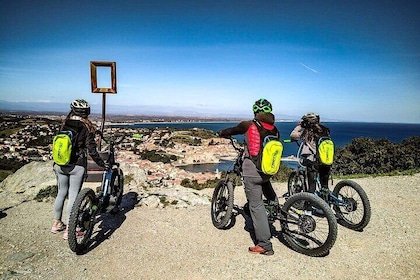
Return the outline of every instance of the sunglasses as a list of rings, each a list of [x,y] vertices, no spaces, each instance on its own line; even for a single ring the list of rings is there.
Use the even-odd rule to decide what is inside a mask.
[[[272,111],[270,107],[266,105],[262,107],[260,107],[257,105],[253,105],[253,110],[256,114],[256,112],[261,112],[261,111],[265,113],[270,113]]]

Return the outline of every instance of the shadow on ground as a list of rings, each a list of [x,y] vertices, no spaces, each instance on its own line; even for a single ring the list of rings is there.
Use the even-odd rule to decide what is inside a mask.
[[[81,255],[85,254],[89,252],[98,246],[107,239],[122,225],[126,218],[126,213],[132,210],[139,201],[138,198],[138,194],[135,192],[127,192],[122,198],[121,204],[117,213],[102,213],[97,219],[95,229],[96,229],[93,233],[89,244],[86,249],[77,254]]]

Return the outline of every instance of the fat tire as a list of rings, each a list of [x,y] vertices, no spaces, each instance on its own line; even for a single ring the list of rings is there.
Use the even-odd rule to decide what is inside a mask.
[[[113,169],[112,176],[111,174],[111,178],[112,186],[111,184],[112,194],[115,198],[115,205],[114,209],[118,209],[121,203],[123,194],[124,181],[123,174],[122,170],[117,169]]]
[[[118,178],[119,186],[119,190],[117,200],[117,206],[119,207],[121,204],[122,199],[124,191],[124,175],[122,170],[120,168]]]
[[[338,231],[336,218],[333,212],[326,202],[320,198],[310,193],[302,192],[293,195],[289,197],[281,209],[285,219],[279,219],[282,227],[283,238],[292,249],[305,255],[317,257],[327,255],[334,244],[336,240]],[[296,209],[296,205],[301,205],[303,200],[306,204],[311,205],[322,211],[322,215],[306,216],[316,224],[316,220],[326,219],[328,224],[325,229],[326,233],[322,232],[326,236],[325,240],[317,240],[318,243],[316,247],[311,247],[308,243],[306,247],[303,241],[302,243],[304,237],[299,239],[299,235],[304,236],[303,234],[299,234],[288,226],[291,225],[296,226],[297,222],[296,216],[300,218],[305,215],[302,209]],[[322,220],[324,224],[326,220]]]
[[[79,253],[85,249],[91,236],[93,229],[95,219],[94,214],[97,211],[93,211],[92,206],[97,206],[97,200],[95,194],[93,190],[89,188],[86,188],[81,190],[77,196],[75,201],[72,207],[70,216],[69,220],[68,231],[68,241],[70,249],[74,252]],[[85,220],[87,223],[87,227],[85,233],[82,238],[77,238],[76,233],[77,233],[77,229],[81,220]],[[89,204],[90,209],[85,207],[85,203]],[[85,217],[81,217],[82,214]]]
[[[215,227],[219,229],[225,229],[229,223],[232,217],[234,197],[234,188],[232,180],[224,181],[226,180],[220,180],[214,190],[212,198],[211,207],[211,214],[212,222]],[[219,216],[222,215],[222,217]]]
[[[334,188],[333,192],[336,197],[339,197],[340,190],[344,187],[348,187],[353,189],[357,193],[360,198],[361,203],[363,208],[363,213],[362,217],[359,222],[355,222],[350,219],[346,218],[346,215],[344,215],[339,206],[335,205],[333,208],[335,212],[338,219],[338,223],[343,226],[350,229],[357,231],[362,231],[368,224],[370,220],[371,216],[371,207],[369,199],[366,193],[360,185],[354,181],[350,180],[343,180],[339,182]],[[359,207],[361,205],[356,205]]]

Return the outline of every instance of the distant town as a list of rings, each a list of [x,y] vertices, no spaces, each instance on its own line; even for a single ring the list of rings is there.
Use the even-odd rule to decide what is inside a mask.
[[[185,165],[207,163],[217,163],[222,159],[232,159],[236,154],[225,139],[215,138],[211,132],[198,129],[183,130],[167,129],[155,129],[109,126],[114,123],[166,122],[179,122],[222,121],[213,119],[197,119],[157,117],[108,116],[104,131],[105,136],[123,140],[118,145],[118,160],[130,164],[137,164],[147,171],[148,179],[157,182],[170,181],[171,184],[179,184],[182,179],[189,178],[202,182],[215,177],[214,172],[204,172],[200,174],[191,174],[179,167]],[[2,161],[7,160],[8,164],[16,162],[22,165],[32,161],[46,161],[51,160],[51,147],[53,136],[57,133],[65,115],[45,114],[38,114],[23,112],[18,113],[0,112],[1,121],[0,128],[0,157]],[[101,116],[94,115],[90,118],[98,129],[101,127]],[[170,160],[151,160],[144,155],[150,155],[150,150],[154,154]],[[5,164],[0,169],[6,169]],[[162,164],[166,165],[162,169]]]

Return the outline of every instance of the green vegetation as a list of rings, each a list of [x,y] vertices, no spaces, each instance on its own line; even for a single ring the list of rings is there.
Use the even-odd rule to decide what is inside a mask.
[[[21,130],[20,126],[19,128],[10,128],[3,130],[0,131],[0,138],[5,138],[10,136],[11,135],[16,133]]]
[[[14,173],[12,170],[0,170],[0,182],[2,181],[8,176]]]
[[[356,138],[349,144],[343,147],[336,148],[335,159],[332,169],[332,176],[338,178],[347,179],[376,176],[412,175],[420,172],[420,136],[415,136],[404,140],[399,144],[393,143],[386,139],[375,140],[370,138]],[[181,183],[182,186],[199,190],[202,189],[215,187],[218,181],[217,179],[209,180],[203,184],[198,184],[196,180],[191,181],[185,178]],[[286,182],[290,174],[293,169],[281,164],[280,170],[272,178],[273,181],[282,182]],[[240,184],[239,177],[236,184]],[[222,173],[222,177],[226,176]]]
[[[181,182],[181,186],[188,188],[191,188],[196,190],[200,190],[206,188],[202,185],[204,184],[198,184],[197,180],[191,180],[187,178],[184,178]]]
[[[129,185],[134,179],[134,178],[133,174],[127,174],[129,175],[124,175],[124,183],[125,185]]]
[[[43,201],[46,198],[53,197],[54,199],[57,195],[58,191],[58,186],[56,185],[51,185],[46,188],[42,189],[41,189],[35,197],[34,199],[39,202]]]
[[[287,165],[282,164],[280,167],[279,171],[274,175],[273,174],[272,180],[274,181],[283,182],[287,181],[289,176],[292,171],[292,169],[291,168],[286,166]]]
[[[192,129],[191,131],[190,129],[191,135],[191,136],[203,139],[209,139],[214,137],[214,133],[212,131],[203,129]]]
[[[382,175],[387,174],[398,174],[401,172],[414,171],[420,169],[420,135],[403,140],[400,144],[393,143],[386,139],[375,140],[370,138],[359,138],[353,139],[351,143],[341,148],[338,148],[335,153],[335,160],[333,166],[333,174],[342,176],[343,175],[366,174],[371,175],[378,174]]]
[[[213,132],[209,130],[194,128],[194,129],[178,131],[172,138],[173,143],[174,142],[186,144],[192,146],[198,146],[202,145],[202,139],[209,139],[213,137],[214,137]]]
[[[166,196],[160,196],[159,198],[160,202],[163,206],[164,207],[168,206],[169,205],[174,205],[178,204],[178,200],[174,200],[170,202],[167,200]]]
[[[158,162],[169,163],[172,161],[176,161],[177,159],[178,158],[174,155],[171,155],[167,154],[163,151],[149,150],[145,150],[140,153],[140,155],[141,159],[148,160],[152,162]]]
[[[3,181],[8,175],[12,174],[17,171],[17,170],[29,162],[23,161],[21,161],[11,160],[5,157],[1,157],[0,160],[0,181]]]
[[[192,146],[200,146],[202,143],[201,138],[196,137],[189,135],[182,134],[178,134],[172,138],[173,142],[175,142],[185,144]]]
[[[51,136],[39,136],[38,138],[31,140],[26,144],[31,147],[34,146],[40,146],[45,147],[51,144],[52,144],[52,140],[53,140]]]

